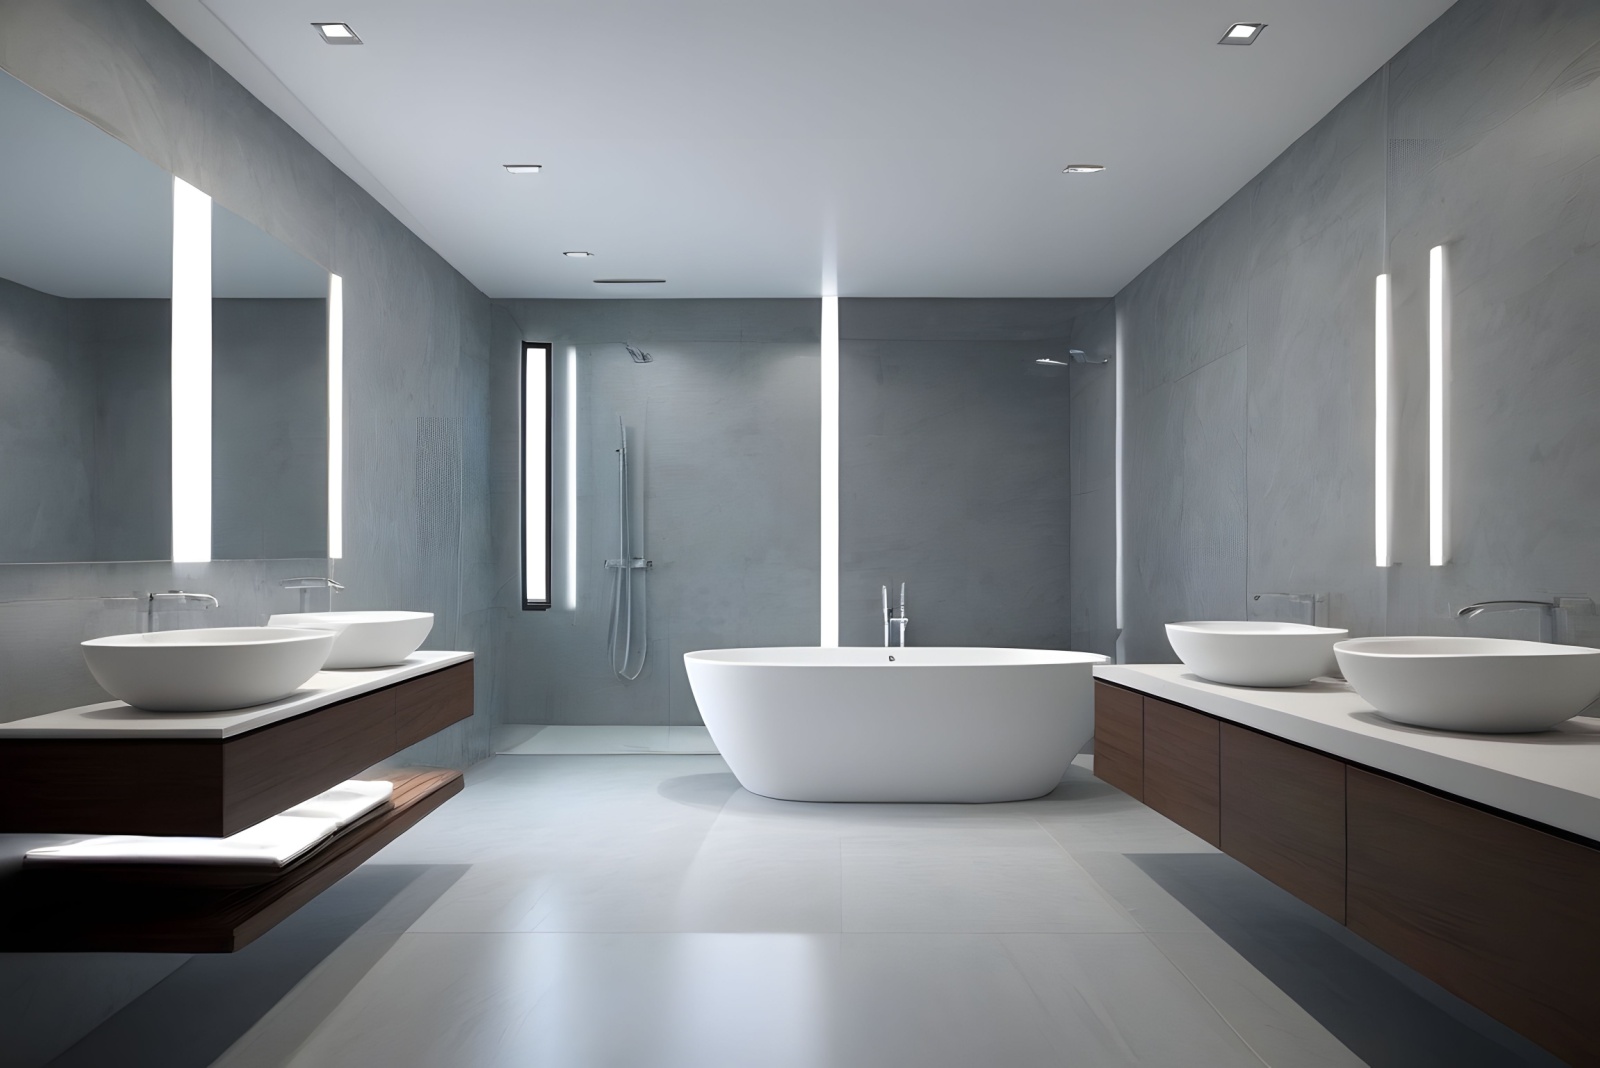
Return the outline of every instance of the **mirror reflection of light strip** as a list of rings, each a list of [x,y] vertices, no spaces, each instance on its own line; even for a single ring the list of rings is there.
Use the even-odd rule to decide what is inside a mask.
[[[174,562],[209,562],[211,558],[212,486],[212,198],[175,176],[173,188],[171,335],[171,468],[172,558]]]
[[[820,349],[821,361],[821,479],[820,646],[835,649],[839,644],[839,452],[840,392],[839,313],[837,296],[824,295],[821,299],[821,330]]]
[[[1448,520],[1448,399],[1449,347],[1448,266],[1445,246],[1441,245],[1430,249],[1429,294],[1429,555],[1431,566],[1441,566],[1448,562],[1450,550]]]
[[[327,319],[328,425],[328,478],[327,551],[330,559],[342,559],[343,442],[343,321],[342,276],[330,273]]]
[[[1391,419],[1390,406],[1391,358],[1390,296],[1390,279],[1388,274],[1381,274],[1376,277],[1374,329],[1375,378],[1374,433],[1374,514],[1375,562],[1377,567],[1389,567],[1392,563],[1390,504],[1391,500],[1390,471]]]

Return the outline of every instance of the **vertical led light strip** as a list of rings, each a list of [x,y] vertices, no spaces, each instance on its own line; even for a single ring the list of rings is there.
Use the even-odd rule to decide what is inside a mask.
[[[1374,346],[1375,388],[1374,423],[1374,514],[1375,562],[1377,567],[1390,567],[1392,560],[1390,504],[1391,500],[1390,474],[1391,468],[1390,454],[1391,432],[1390,397],[1391,369],[1390,280],[1388,274],[1377,275],[1375,290]]]
[[[577,349],[569,346],[567,353],[566,377],[566,512],[567,556],[567,607],[573,610],[577,609],[578,593],[578,485],[577,480],[578,460]]]
[[[1445,246],[1431,248],[1429,282],[1429,496],[1430,566],[1442,566],[1449,560],[1448,495],[1448,397],[1449,347],[1448,267]]]
[[[840,408],[839,383],[840,373],[838,297],[825,295],[821,299],[821,466],[820,645],[824,648],[836,648],[839,644],[839,428]]]
[[[171,315],[171,465],[172,555],[174,562],[209,562],[211,556],[212,463],[212,198],[179,178],[173,178],[173,241]]]
[[[1123,465],[1124,447],[1125,365],[1123,320],[1119,309],[1115,317],[1114,416],[1114,495],[1115,555],[1114,560],[1116,649],[1118,662],[1122,662],[1123,648],[1122,636],[1125,626],[1124,527],[1124,476]]]
[[[342,521],[344,454],[343,340],[344,320],[342,276],[330,273],[327,318],[328,421],[327,524],[327,550],[329,559],[342,559],[343,526]]]

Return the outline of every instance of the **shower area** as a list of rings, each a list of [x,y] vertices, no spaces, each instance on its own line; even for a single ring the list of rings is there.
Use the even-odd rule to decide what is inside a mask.
[[[816,643],[817,361],[815,340],[749,341],[750,321],[707,321],[708,305],[805,304],[800,310],[784,307],[780,335],[814,327],[815,302],[590,301],[510,302],[496,319],[506,349],[526,340],[550,340],[551,606],[547,611],[507,611],[494,684],[501,717],[497,750],[516,753],[692,753],[713,751],[688,685],[681,655],[688,650],[738,645]],[[501,483],[501,531],[515,529],[510,477]],[[496,427],[516,417],[507,405]]]

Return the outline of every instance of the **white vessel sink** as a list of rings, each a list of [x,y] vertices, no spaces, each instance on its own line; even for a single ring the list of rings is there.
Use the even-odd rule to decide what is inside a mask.
[[[434,621],[433,613],[402,611],[332,611],[328,612],[277,614],[269,617],[268,626],[322,629],[336,634],[333,649],[324,666],[328,670],[385,667],[401,663],[419,648],[430,632]]]
[[[83,641],[82,648],[91,674],[109,694],[139,709],[162,712],[210,712],[269,703],[291,694],[321,669],[335,642],[329,631],[262,627],[236,627],[119,635]]]
[[[1406,724],[1437,729],[1486,733],[1515,733],[1545,730],[1578,714],[1600,694],[1600,650],[1525,641],[1471,637],[1373,637],[1340,642],[1334,649],[1343,673],[1357,693],[1387,719]]]
[[[1335,671],[1334,644],[1349,636],[1348,630],[1280,622],[1252,621],[1193,621],[1166,624],[1169,642],[1180,660],[1202,678],[1223,684],[1258,687],[1295,687]]]

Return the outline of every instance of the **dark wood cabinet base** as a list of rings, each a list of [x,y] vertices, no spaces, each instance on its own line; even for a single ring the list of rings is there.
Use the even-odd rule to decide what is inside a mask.
[[[473,660],[435,671],[224,740],[73,739],[0,740],[0,833],[134,834],[221,837],[234,834],[338,784],[411,745],[473,714]]]
[[[1197,711],[1097,681],[1096,772],[1475,1006],[1572,1064],[1600,1063],[1600,845],[1582,842]]]
[[[1600,1062],[1600,851],[1384,776],[1353,767],[1348,769],[1349,868],[1348,923],[1350,929],[1574,1065]]]
[[[1144,803],[1215,847],[1220,844],[1219,721],[1210,716],[1148,697],[1144,703]]]
[[[227,885],[226,872],[162,871],[156,865],[133,871],[110,871],[86,864],[73,871],[25,872],[6,881],[0,895],[0,909],[12,919],[0,928],[0,952],[152,952],[199,953],[234,952],[253,941],[354,869],[463,788],[459,771],[430,770],[396,773],[388,777],[396,784],[390,809],[352,827],[266,881],[243,887]]]
[[[1221,849],[1334,919],[1344,922],[1346,886],[1345,764],[1339,760],[1225,721],[1221,725]]]
[[[1142,695],[1097,680],[1095,684],[1095,723],[1093,765],[1095,776],[1138,799],[1143,800],[1144,727]]]

